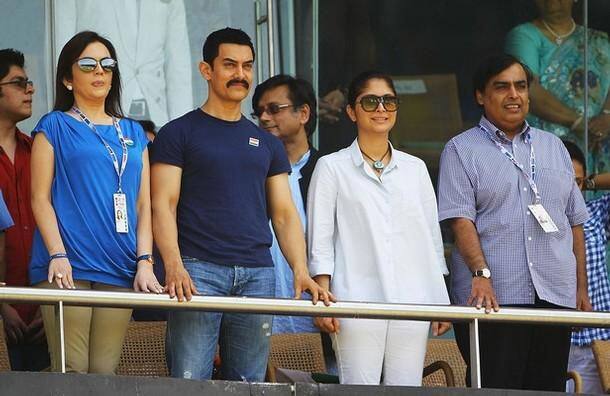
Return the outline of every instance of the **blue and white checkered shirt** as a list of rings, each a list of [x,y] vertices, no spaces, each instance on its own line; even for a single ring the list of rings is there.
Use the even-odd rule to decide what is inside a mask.
[[[571,160],[561,140],[553,135],[525,124],[523,129],[512,141],[483,116],[479,125],[460,134],[448,142],[441,156],[439,180],[439,219],[466,218],[474,222],[486,261],[491,271],[495,293],[500,304],[533,304],[536,292],[541,299],[561,306],[574,308],[576,304],[576,261],[573,251],[572,227],[583,223],[589,218],[583,197],[575,183]],[[495,145],[494,140],[502,144],[518,162],[527,166],[530,160],[530,143],[534,146],[536,167],[535,182],[541,196],[541,202],[559,229],[556,233],[545,233],[527,207],[535,202],[534,194],[522,172]],[[465,305],[470,294],[472,278],[470,271],[458,250],[454,248],[451,263],[451,297],[454,304]]]
[[[587,264],[588,288],[589,297],[594,311],[610,311],[610,285],[606,268],[606,246],[610,229],[610,193],[586,203],[590,216],[589,220],[584,224]],[[572,344],[580,346],[589,345],[594,340],[606,340],[610,339],[610,329],[606,328],[585,328],[572,333]]]

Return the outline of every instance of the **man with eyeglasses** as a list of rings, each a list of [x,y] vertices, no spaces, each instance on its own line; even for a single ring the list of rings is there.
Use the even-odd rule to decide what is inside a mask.
[[[268,79],[257,86],[252,97],[253,117],[258,119],[259,126],[280,139],[284,145],[291,167],[291,172],[288,178],[293,201],[297,209],[305,232],[306,226],[305,204],[307,199],[307,190],[315,164],[319,156],[317,151],[310,146],[309,138],[315,130],[317,119],[316,97],[312,86],[307,81],[286,75],[278,75]],[[273,242],[271,253],[274,264],[276,280],[275,296],[279,298],[290,298],[294,295],[292,271],[280,249],[272,229]],[[316,332],[312,319],[308,317],[275,316],[273,323],[273,333],[283,333]]]
[[[252,100],[253,109],[252,116],[258,120],[259,126],[280,139],[284,145],[291,167],[291,172],[288,178],[292,197],[303,225],[303,230],[306,231],[306,206],[309,183],[319,155],[318,151],[311,146],[310,138],[316,128],[317,120],[317,101],[313,87],[307,80],[286,75],[276,75],[259,84],[255,89]],[[280,248],[272,229],[273,241],[271,252],[275,268],[276,284],[275,296],[279,298],[290,298],[294,295],[292,271]],[[313,324],[312,318],[299,316],[275,316],[273,322],[273,333],[320,332]],[[334,364],[328,358],[335,360],[327,333],[322,333],[325,342],[325,356],[327,360],[327,367]]]
[[[479,65],[473,79],[474,96],[483,113],[478,125],[452,138],[447,144],[441,156],[439,178],[439,220],[449,220],[456,239],[451,262],[451,300],[456,305],[474,305],[490,313],[502,307],[520,307],[534,309],[568,309],[592,310],[588,295],[583,225],[589,216],[582,196],[574,181],[574,172],[569,155],[561,141],[553,134],[531,127],[525,120],[529,110],[529,88],[533,76],[528,68],[511,55],[496,55],[488,58]],[[567,326],[483,322],[479,325],[481,382],[483,387],[548,391],[564,391],[571,331]],[[455,327],[456,339],[466,362],[470,363],[468,325],[457,323]]]
[[[15,225],[6,231],[6,245],[4,257],[4,266],[0,266],[0,280],[11,286],[29,286],[28,267],[35,223],[30,204],[30,166],[31,138],[20,131],[17,127],[17,123],[30,117],[32,113],[32,99],[35,90],[24,69],[24,55],[15,49],[1,49],[0,57],[0,188]],[[10,362],[12,370],[39,371],[49,366],[49,359],[39,307],[35,305],[12,304],[2,303],[0,309],[8,342]]]
[[[225,28],[214,32],[207,37],[203,47],[203,59],[198,68],[208,84],[208,98],[202,106],[167,124],[161,129],[153,144],[151,159],[153,222],[154,236],[166,269],[166,286],[171,297],[177,297],[179,301],[190,300],[193,294],[224,296],[268,297],[274,296],[275,278],[270,250],[272,240],[268,223],[271,219],[279,244],[294,272],[294,296],[299,299],[303,290],[309,290],[315,303],[319,299],[329,304],[330,294],[317,285],[308,274],[303,228],[291,198],[288,177],[290,164],[279,139],[263,131],[241,115],[241,103],[247,96],[253,79],[254,49],[250,37],[240,29]],[[179,378],[210,379],[216,347],[220,343],[221,379],[242,381],[263,381],[265,376],[273,316],[215,312],[171,311],[168,320],[168,352],[171,375]]]

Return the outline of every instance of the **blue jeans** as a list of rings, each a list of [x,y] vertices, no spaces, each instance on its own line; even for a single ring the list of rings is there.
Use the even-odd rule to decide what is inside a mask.
[[[211,378],[216,349],[219,344],[222,364],[220,374],[222,379],[255,382],[260,382],[264,380],[266,369],[273,316],[270,315],[191,311],[171,311],[168,318],[167,339],[167,359],[172,377],[205,380]],[[224,296],[273,297],[275,290],[274,267],[251,268],[223,266],[188,257],[183,257],[183,262],[200,295]]]

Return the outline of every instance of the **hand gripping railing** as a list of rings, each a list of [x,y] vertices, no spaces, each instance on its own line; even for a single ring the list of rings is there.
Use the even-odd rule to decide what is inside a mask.
[[[164,295],[129,292],[113,292],[103,291],[0,287],[0,301],[49,305],[55,305],[57,342],[60,347],[60,358],[53,370],[65,372],[65,351],[63,321],[63,306],[93,306],[127,308],[153,308],[272,314],[284,315],[325,316],[354,318],[439,321],[466,321],[470,323],[470,337],[471,381],[472,387],[481,388],[479,350],[479,321],[520,323],[533,323],[547,325],[560,325],[586,327],[610,327],[610,312],[582,312],[571,310],[560,310],[509,308],[501,308],[499,312],[485,313],[472,307],[433,305],[419,305],[361,302],[337,302],[328,307],[320,303],[313,305],[311,301],[282,299],[234,297],[196,296],[189,302],[179,302]]]

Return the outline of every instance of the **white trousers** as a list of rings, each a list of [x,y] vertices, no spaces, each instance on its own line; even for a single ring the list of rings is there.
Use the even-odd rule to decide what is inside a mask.
[[[413,321],[361,319],[340,319],[340,333],[332,335],[333,345],[337,361],[339,376],[341,384],[380,384],[382,372],[384,385],[421,386],[423,368],[429,330],[429,322]]]
[[[594,358],[591,346],[581,346],[571,345],[570,350],[568,366],[568,371],[576,371],[581,375],[583,384],[582,392],[588,394],[604,394],[598,372],[597,365]],[[568,381],[566,389],[567,392],[574,392],[573,381]]]

